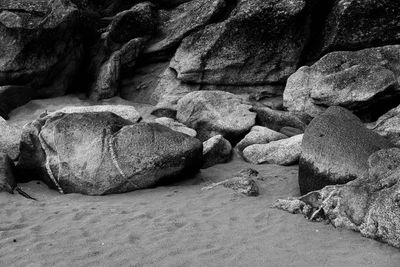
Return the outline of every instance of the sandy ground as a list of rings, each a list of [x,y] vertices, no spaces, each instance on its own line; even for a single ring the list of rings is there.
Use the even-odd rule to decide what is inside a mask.
[[[400,250],[367,238],[349,230],[337,229],[330,225],[310,222],[300,215],[293,215],[270,207],[274,199],[300,194],[297,183],[297,166],[287,167],[272,165],[251,165],[237,159],[229,163],[218,165],[202,171],[196,176],[178,184],[122,194],[94,197],[75,194],[61,195],[40,182],[34,181],[20,186],[29,194],[36,197],[39,201],[31,201],[17,194],[0,193],[0,266],[400,266]],[[230,189],[219,187],[205,191],[200,189],[210,183],[230,178],[236,172],[247,167],[253,167],[259,171],[261,179],[257,181],[261,190],[260,197],[247,197],[239,195]],[[32,102],[13,113],[12,123],[18,125],[39,114],[44,102]],[[66,100],[61,98],[59,103],[53,99],[51,106],[55,108]]]

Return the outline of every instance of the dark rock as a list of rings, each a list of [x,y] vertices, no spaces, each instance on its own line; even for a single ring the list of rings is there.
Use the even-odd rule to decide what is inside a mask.
[[[281,133],[289,137],[296,136],[294,135],[299,135],[304,133],[304,130],[288,126],[286,126],[281,128],[280,133]]]
[[[91,195],[100,195],[125,192],[150,187],[162,182],[170,182],[175,180],[181,173],[199,170],[202,160],[202,145],[200,141],[184,134],[173,131],[166,127],[158,124],[140,122],[134,124],[112,113],[107,112],[99,113],[56,113],[37,120],[25,126],[21,143],[21,155],[17,166],[20,175],[28,175],[32,178],[39,178],[64,193],[79,193]]]
[[[7,86],[0,86],[0,116],[4,118],[4,119],[8,119],[8,115],[12,110],[29,102],[35,95],[34,89],[28,86],[15,86],[9,85]]]
[[[332,185],[324,187],[320,190],[311,192],[306,195],[299,198],[292,198],[277,201],[274,206],[288,211],[294,213],[299,213],[303,214],[310,219],[320,221],[324,220],[329,222],[336,227],[341,227],[360,232],[363,236],[382,241],[400,249],[400,181],[399,177],[400,149],[397,148],[378,150],[370,156],[367,165],[366,175],[358,177],[354,180],[344,185]]]
[[[312,120],[304,134],[302,146],[302,151],[299,166],[299,182],[301,194],[305,194],[311,191],[318,190],[327,185],[338,184],[343,184],[366,175],[368,168],[368,157],[373,153],[378,150],[391,147],[391,143],[382,137],[365,127],[359,119],[349,111],[340,107],[330,107],[326,112]]]
[[[368,119],[373,120],[377,119],[376,115],[381,115],[393,107],[400,103],[400,89],[398,80],[400,76],[400,70],[398,66],[400,62],[400,45],[382,47],[366,49],[352,52],[348,51],[333,52],[326,55],[313,65],[301,67],[296,73],[289,77],[286,88],[284,92],[284,105],[289,111],[296,112],[303,112],[314,117],[323,113],[326,107],[338,105],[345,107],[353,111],[357,114],[361,114]]]
[[[295,71],[299,62],[299,59],[307,38],[308,11],[306,1],[300,0],[291,1],[283,0],[264,1],[260,0],[240,0],[228,19],[222,22],[210,25],[192,34],[183,40],[172,61],[170,67],[176,70],[178,79],[185,82],[220,85],[261,85],[280,82],[284,83],[289,75]]]
[[[217,135],[212,137],[203,143],[203,164],[202,168],[204,169],[220,163],[224,163],[228,162],[231,158],[232,154],[232,147],[229,141],[224,138],[220,135]]]
[[[187,126],[196,130],[198,134],[197,136],[200,140],[204,141],[216,135],[221,135],[232,143],[239,141],[250,129],[255,123],[256,114],[250,111],[251,107],[248,103],[238,96],[226,92],[218,91],[196,91],[186,95],[178,101],[177,114],[177,119]]]
[[[301,151],[301,146],[303,135],[299,135],[289,138],[270,142],[266,144],[257,144],[251,145],[247,147],[243,150],[243,157],[248,161],[255,164],[260,164],[265,163],[283,165],[292,165],[298,163]]]
[[[323,51],[342,50],[351,50],[364,48],[374,46],[379,46],[396,43],[400,40],[400,26],[398,22],[400,19],[400,3],[396,0],[368,0],[364,1],[354,0],[346,0],[344,1],[335,1],[332,9],[326,20],[323,42]]]
[[[283,127],[287,127],[287,126],[300,129],[306,129],[306,123],[300,118],[295,115],[288,112],[284,111],[273,110],[267,107],[255,106],[252,110],[258,114],[256,120],[257,124],[271,129],[276,131],[280,131]]]
[[[226,6],[225,0],[193,0],[178,6],[178,7],[168,11],[164,10],[160,11],[160,27],[157,35],[146,50],[145,53],[149,56],[163,56],[172,54],[181,41],[189,34],[200,29],[218,18]]]
[[[17,185],[15,177],[13,172],[14,164],[7,154],[1,153],[0,154],[0,192],[4,192],[13,193],[14,189]]]
[[[80,17],[78,8],[68,0],[38,1],[34,0],[8,1],[0,3],[0,85],[28,85],[35,89],[35,97],[50,97],[63,95],[73,83],[80,67],[82,56],[82,33],[80,27]]]

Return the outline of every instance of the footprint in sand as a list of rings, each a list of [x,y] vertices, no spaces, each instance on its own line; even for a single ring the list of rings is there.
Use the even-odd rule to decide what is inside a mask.
[[[133,233],[129,234],[128,238],[128,242],[131,244],[134,244],[138,242],[141,238],[141,237],[135,234],[131,234]]]
[[[85,211],[81,211],[81,212],[76,213],[73,218],[74,221],[78,221],[92,214],[90,213]]]

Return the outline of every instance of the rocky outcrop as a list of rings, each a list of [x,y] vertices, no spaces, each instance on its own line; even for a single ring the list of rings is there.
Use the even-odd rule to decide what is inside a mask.
[[[171,56],[172,54],[180,43],[187,35],[200,29],[206,25],[218,19],[223,12],[226,6],[226,0],[192,0],[177,7],[177,8],[170,10],[159,10],[160,24],[157,35],[151,42],[145,52],[147,56],[156,57]]]
[[[269,1],[255,0],[240,0],[228,19],[220,23],[210,25],[185,38],[176,53],[170,66],[178,72],[177,78],[181,81],[195,83],[220,85],[259,85],[273,83],[284,82],[288,76],[295,71],[299,62],[300,55],[307,38],[307,24],[308,14],[306,1],[298,0],[294,1],[280,0]]]
[[[299,166],[299,182],[301,194],[305,194],[311,191],[322,189],[325,185],[343,184],[366,175],[368,171],[368,157],[373,153],[378,150],[391,147],[391,143],[382,137],[365,127],[359,119],[349,111],[340,107],[330,107],[326,112],[312,120],[304,134],[301,150],[302,150]]]
[[[224,138],[220,135],[217,135],[212,137],[203,143],[203,164],[202,168],[208,168],[212,166],[220,163],[224,163],[228,162],[231,158],[232,154],[232,147],[229,141]]]
[[[285,135],[265,127],[259,126],[253,126],[250,131],[236,146],[236,148],[240,154],[241,154],[244,149],[249,146],[255,144],[266,144],[270,142],[287,138],[289,137]]]
[[[91,195],[100,195],[125,192],[150,187],[162,182],[171,182],[184,172],[193,172],[200,168],[202,160],[202,145],[199,140],[177,132],[159,124],[139,122],[134,124],[110,112],[96,113],[57,113],[48,115],[25,126],[22,136],[21,145],[21,154],[17,167],[20,176],[41,179],[49,185],[64,193],[79,193]]]
[[[334,185],[324,187],[320,190],[311,192],[299,198],[282,199],[277,201],[274,206],[291,212],[304,214],[308,219],[320,221],[324,220],[329,222],[336,227],[341,227],[360,232],[364,236],[385,242],[400,249],[400,178],[399,180],[400,149],[395,148],[378,151],[369,156],[367,166],[366,175],[358,178],[344,185]]]
[[[80,21],[79,11],[76,6],[68,0],[55,0],[51,1],[39,0],[24,0],[20,1],[1,1],[0,6],[0,54],[0,85],[28,85],[35,89],[34,97],[47,97],[63,95],[70,88],[79,69],[82,56],[82,43],[79,25]]]
[[[400,71],[398,67],[400,63],[400,45],[389,46],[367,49],[351,52],[342,51],[329,53],[313,65],[301,67],[296,73],[289,77],[286,88],[284,92],[284,105],[289,111],[298,112],[303,112],[313,117],[323,113],[326,107],[338,105],[352,110],[358,114],[362,114],[366,119],[373,120],[386,111],[400,102],[400,89],[398,80],[400,76]]]
[[[204,141],[216,135],[221,135],[229,141],[234,143],[240,140],[250,129],[255,123],[256,114],[250,111],[251,107],[248,103],[238,96],[226,92],[218,91],[195,91],[184,96],[178,101],[177,110],[177,119],[184,124],[197,131],[197,136],[200,140]]]
[[[195,130],[187,127],[183,124],[171,118],[166,117],[163,117],[155,119],[155,122],[165,126],[175,131],[180,132],[192,137],[196,137],[197,133]]]
[[[342,50],[350,50],[396,43],[400,40],[400,33],[399,35],[400,26],[398,22],[400,18],[400,3],[396,0],[369,0],[365,1],[353,0],[346,0],[342,1],[334,1],[332,9],[326,19],[323,35],[323,51]]]
[[[247,147],[243,150],[243,157],[248,161],[255,164],[260,164],[265,163],[283,165],[290,165],[298,163],[301,151],[301,146],[303,135],[298,135],[293,137],[281,140],[275,141],[265,144],[257,144],[251,145]]]

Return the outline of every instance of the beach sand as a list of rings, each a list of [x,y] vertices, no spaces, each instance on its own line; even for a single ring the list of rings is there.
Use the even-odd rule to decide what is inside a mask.
[[[330,225],[308,221],[301,215],[294,215],[271,207],[272,203],[279,198],[298,195],[297,166],[285,167],[274,165],[253,165],[236,159],[229,163],[213,166],[178,184],[120,194],[101,196],[86,196],[78,194],[62,195],[36,180],[19,186],[39,201],[31,201],[17,194],[0,193],[0,266],[400,266],[400,250],[362,236],[358,233],[349,230],[337,229]],[[242,169],[250,167],[260,171],[260,178],[257,182],[260,188],[260,197],[248,197],[237,194],[233,190],[219,186],[210,190],[201,190],[206,185],[229,178]],[[17,125],[34,118],[42,107],[38,102],[32,102],[13,113],[10,123]]]

